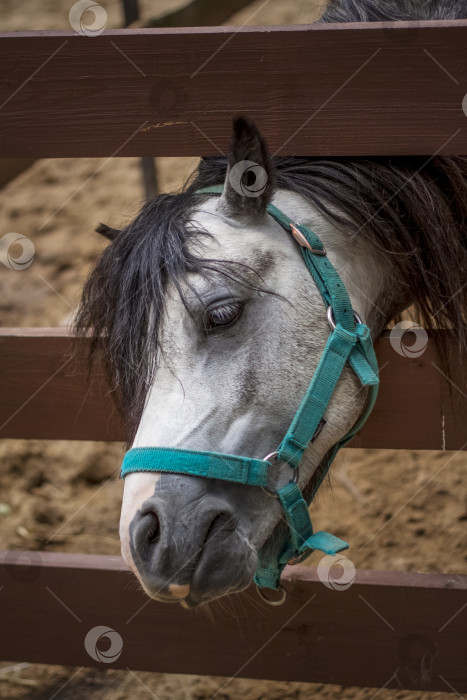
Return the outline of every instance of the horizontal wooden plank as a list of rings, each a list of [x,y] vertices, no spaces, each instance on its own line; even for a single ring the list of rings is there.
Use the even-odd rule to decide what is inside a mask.
[[[0,438],[26,438],[101,440],[125,440],[125,432],[110,396],[106,391],[102,373],[97,367],[89,383],[72,358],[71,339],[66,329],[0,329]],[[387,333],[375,344],[381,371],[381,386],[377,404],[365,427],[349,446],[356,447],[408,449],[465,449],[467,438],[467,403],[464,392],[450,387],[441,372],[432,341],[428,342],[425,352],[416,359],[404,357],[393,350]]]
[[[71,336],[65,328],[48,329],[35,328],[31,329],[13,329],[13,335],[9,334],[10,329],[0,329],[0,361],[5,361],[0,378],[0,437],[20,438],[73,439],[118,441],[125,440],[125,431],[112,399],[106,390],[104,377],[99,364],[88,381],[84,366],[73,356],[74,350]],[[84,355],[86,341],[82,341]]]
[[[467,68],[467,20],[447,22],[379,23],[331,25],[112,30],[91,38],[68,32],[0,33],[0,157],[169,156],[207,155],[225,151],[229,143],[231,115],[242,112],[255,119],[266,136],[272,152],[285,155],[467,154],[465,99]]]
[[[214,623],[205,615],[149,600],[132,582],[132,576],[120,558],[34,552],[0,552],[0,613],[2,624],[0,659],[67,665],[209,675],[327,683],[346,685],[401,688],[462,693],[467,690],[467,666],[465,662],[465,644],[467,576],[460,575],[357,571],[353,584],[345,590],[331,590],[320,581],[313,567],[287,567],[283,582],[289,593],[286,604],[276,609],[261,603],[251,588],[235,605],[235,615],[227,615],[214,606]],[[112,657],[99,661],[96,649],[105,653],[110,643],[104,636],[98,644],[99,631],[88,637],[87,652],[84,640],[93,628],[104,625],[115,632]]]

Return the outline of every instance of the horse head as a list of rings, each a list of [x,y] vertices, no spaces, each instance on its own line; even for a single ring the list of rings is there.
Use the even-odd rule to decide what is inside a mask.
[[[322,296],[306,267],[298,240],[270,215],[270,203],[287,216],[317,233],[350,296],[352,307],[377,336],[394,313],[405,307],[410,299],[405,282],[395,272],[391,259],[365,238],[345,231],[334,188],[343,190],[348,173],[344,168],[334,184],[330,165],[324,161],[318,174],[306,168],[302,159],[287,159],[279,170],[255,124],[241,117],[235,120],[229,158],[202,159],[194,180],[181,194],[156,196],[124,230],[100,229],[111,241],[86,285],[77,326],[94,328],[93,348],[100,344],[129,426],[132,449],[163,447],[207,453],[222,453],[260,460],[277,450],[311,382],[331,332]],[[289,465],[275,460],[269,470],[267,488],[189,474],[136,471],[125,476],[120,528],[122,555],[150,597],[191,607],[246,588],[255,576],[259,553],[273,548],[286,529],[280,502],[270,495],[292,479]],[[317,435],[305,450],[297,477],[300,490],[309,495],[320,481],[331,449],[348,433],[363,411],[367,392],[348,363],[338,380]],[[319,189],[304,197],[301,184],[305,181],[319,183]],[[199,189],[223,184],[222,196],[214,196]]]

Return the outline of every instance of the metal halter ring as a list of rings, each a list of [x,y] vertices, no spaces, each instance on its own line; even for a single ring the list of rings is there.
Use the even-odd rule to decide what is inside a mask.
[[[328,306],[326,314],[329,325],[333,331],[336,327],[336,325],[334,316],[334,312],[332,306],[330,306],[332,305]],[[356,323],[360,324],[364,324],[360,317],[356,312],[353,312],[353,317]]]
[[[277,499],[279,497],[276,491],[271,490],[268,486],[264,486],[260,488],[262,488],[264,492],[268,494],[268,495]],[[297,466],[293,471],[293,476],[291,480],[292,483],[298,483],[299,477],[299,469]],[[263,461],[269,462],[272,459],[277,457],[279,451],[274,451],[263,458]]]
[[[285,601],[287,597],[287,591],[280,583],[277,590],[280,591],[280,598],[273,600],[269,598],[266,594],[263,589],[256,585],[256,589],[258,594],[263,601],[272,606],[278,606],[282,605]]]

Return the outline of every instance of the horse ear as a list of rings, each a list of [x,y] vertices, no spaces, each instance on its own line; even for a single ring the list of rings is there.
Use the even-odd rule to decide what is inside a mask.
[[[98,233],[102,235],[111,241],[115,240],[120,232],[118,229],[115,229],[101,223],[95,230]]]
[[[233,121],[233,135],[228,160],[228,167],[220,205],[230,217],[238,217],[259,218],[265,214],[267,205],[271,199],[274,187],[274,168],[266,143],[255,123],[250,119],[243,117],[236,117]]]

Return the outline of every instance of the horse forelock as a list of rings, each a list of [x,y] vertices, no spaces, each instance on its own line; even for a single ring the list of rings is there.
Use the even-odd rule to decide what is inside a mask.
[[[91,332],[89,362],[93,362],[97,353],[102,354],[109,381],[126,421],[130,442],[134,435],[156,367],[156,358],[161,350],[159,340],[159,326],[166,307],[166,291],[169,284],[174,286],[186,307],[186,290],[194,290],[189,280],[191,274],[207,276],[217,274],[251,288],[259,289],[263,276],[271,262],[268,252],[250,251],[249,264],[231,260],[205,257],[203,240],[213,234],[193,220],[192,213],[202,202],[202,198],[193,191],[201,186],[199,178],[197,186],[176,195],[165,194],[157,196],[144,206],[134,221],[120,231],[110,246],[104,250],[85,285],[74,328],[78,336]]]

